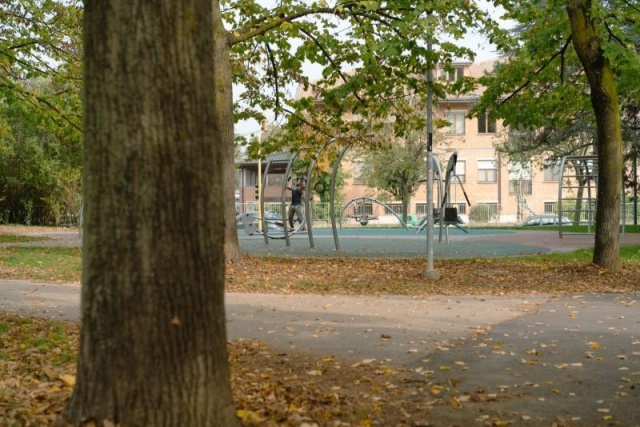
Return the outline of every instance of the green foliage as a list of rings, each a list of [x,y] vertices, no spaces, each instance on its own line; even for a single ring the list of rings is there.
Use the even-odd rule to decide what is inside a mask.
[[[80,180],[81,176],[80,143],[77,134],[59,134],[59,127],[39,111],[34,111],[23,103],[0,104],[0,113],[7,129],[0,139],[0,212],[3,222],[45,225],[57,225],[61,212],[77,214],[80,209]]]
[[[406,215],[408,202],[420,185],[420,180],[424,179],[426,167],[424,156],[426,142],[418,134],[414,134],[405,140],[399,140],[390,135],[386,145],[382,145],[376,150],[369,150],[364,153],[363,159],[367,167],[363,169],[361,178],[370,186],[382,191],[403,202],[403,216]]]
[[[61,214],[76,216],[80,209],[81,149],[80,45],[82,9],[77,1],[30,0],[26,2],[0,3],[0,20],[4,36],[0,40],[0,64],[5,72],[0,75],[0,219],[4,222],[57,225]]]
[[[427,92],[426,69],[437,64],[448,67],[455,61],[474,57],[474,50],[460,46],[459,40],[472,30],[482,31],[499,40],[503,35],[487,12],[480,10],[474,2],[459,0],[443,2],[379,1],[339,1],[329,6],[326,2],[282,1],[273,7],[266,7],[254,1],[225,1],[225,20],[232,29],[232,59],[235,81],[241,89],[236,107],[236,119],[254,118],[262,122],[265,110],[273,111],[277,117],[286,116],[278,147],[321,146],[333,137],[345,142],[366,145],[367,135],[380,132],[389,116],[395,116],[394,133],[402,137],[425,126],[423,110]],[[435,80],[431,85],[437,98],[448,93],[461,93],[472,88],[469,80],[456,83]],[[322,78],[311,82],[304,70],[311,64],[322,68]],[[433,50],[428,49],[427,40],[433,41]],[[298,93],[292,90],[294,85],[298,85]]]
[[[477,204],[470,207],[469,213],[469,220],[472,222],[486,222],[494,220],[498,217],[498,213],[495,205],[483,204]]]
[[[583,154],[584,148],[592,145],[595,137],[595,119],[590,99],[591,89],[582,65],[573,46],[565,2],[538,1],[534,2],[495,1],[507,10],[503,18],[513,20],[516,24],[509,37],[502,38],[498,44],[508,60],[497,68],[495,74],[483,77],[478,81],[487,88],[473,114],[487,113],[504,120],[504,124],[512,126],[511,134],[502,149],[508,153],[519,153],[525,156],[551,152],[553,157],[571,154]],[[637,82],[640,77],[640,26],[640,10],[625,1],[608,0],[591,4],[590,16],[599,23],[603,51],[615,72],[620,106],[635,111],[640,100],[640,89]],[[627,127],[626,142],[638,139],[638,128],[631,120],[625,120]]]

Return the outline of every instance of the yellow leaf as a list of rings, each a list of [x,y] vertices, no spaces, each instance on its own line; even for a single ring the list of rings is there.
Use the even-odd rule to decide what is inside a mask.
[[[252,411],[248,410],[237,410],[237,417],[241,420],[243,424],[256,425],[263,421],[263,419],[256,413]]]
[[[591,347],[589,348],[596,349],[600,349],[600,344],[597,342],[590,342],[587,344]]]
[[[269,379],[271,377],[269,373],[263,372],[259,374],[262,379]]]
[[[442,386],[438,385],[433,385],[431,389],[431,393],[436,396],[441,394],[444,388]]]
[[[455,396],[451,396],[450,401],[452,406],[456,409],[461,409],[462,407],[462,405]]]
[[[73,375],[64,374],[59,376],[59,379],[69,386],[72,387],[74,386],[76,381],[76,377]]]

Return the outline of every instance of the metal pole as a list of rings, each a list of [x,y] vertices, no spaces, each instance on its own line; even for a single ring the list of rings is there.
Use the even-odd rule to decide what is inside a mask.
[[[637,147],[634,151],[633,166],[633,182],[634,206],[633,210],[634,214],[634,220],[633,224],[636,225],[638,224],[638,173],[637,169],[638,157],[638,150]]]
[[[263,212],[261,211],[262,203],[262,167],[261,144],[261,136],[263,131],[265,127],[265,122],[261,122],[261,128],[258,132],[258,174],[257,178],[258,190],[257,206],[258,222],[258,230],[262,230],[262,220]]]
[[[427,62],[427,113],[427,158],[426,162],[427,186],[427,202],[426,206],[427,212],[427,228],[426,239],[427,261],[426,270],[424,274],[425,278],[432,280],[438,280],[440,276],[434,268],[433,239],[434,224],[433,205],[433,149],[432,145],[433,141],[433,119],[432,115],[433,99],[432,83],[433,81],[433,66],[431,58],[433,53],[431,35],[430,35],[427,45],[429,58]]]

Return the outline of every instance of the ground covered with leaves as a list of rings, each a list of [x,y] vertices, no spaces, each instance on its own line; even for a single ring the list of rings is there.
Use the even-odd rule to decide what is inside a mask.
[[[380,360],[363,360],[357,363],[347,363],[330,355],[316,356],[294,353],[276,353],[262,343],[242,340],[229,343],[233,388],[239,416],[245,426],[416,426],[439,425],[437,414],[454,412],[462,406],[495,401],[508,397],[481,391],[471,394],[459,394],[455,380],[439,381],[428,372],[410,372]],[[426,267],[424,259],[318,258],[291,259],[244,256],[241,262],[227,265],[226,290],[233,292],[307,293],[364,295],[436,295],[505,295],[589,293],[612,292],[636,293],[640,291],[640,253],[619,272],[605,271],[589,262],[589,254],[577,254],[564,256],[554,255],[499,259],[440,260],[434,265],[443,277],[437,281],[426,281],[423,276]],[[29,426],[50,425],[62,409],[71,392],[74,380],[78,335],[78,325],[0,313],[0,426]],[[81,250],[77,248],[15,246],[12,240],[0,249],[0,278],[42,280],[53,282],[79,282]],[[485,415],[475,424],[493,426],[512,425],[502,419]]]
[[[353,364],[345,364],[332,356],[316,357],[299,354],[275,353],[262,343],[242,340],[229,343],[232,384],[239,417],[245,426],[319,426],[422,425],[428,406],[452,404],[451,397],[443,393],[444,388],[431,383],[426,379],[418,379],[403,370],[386,365],[380,361],[366,360]],[[75,382],[75,360],[78,343],[78,326],[73,324],[0,313],[0,337],[3,343],[0,353],[0,426],[30,426],[51,425],[62,410]],[[424,399],[425,392],[430,398]]]
[[[333,259],[303,258],[299,259],[261,258],[245,256],[241,263],[228,265],[226,290],[236,292],[315,293],[367,295],[386,294],[417,295],[438,294],[453,295],[468,294],[518,295],[538,293],[627,292],[640,291],[640,264],[628,261],[621,272],[613,272],[601,269],[587,261],[575,259],[558,259],[552,256],[528,258],[453,260],[440,260],[435,263],[435,268],[441,275],[441,280],[427,281],[422,277],[427,265],[423,259],[397,259],[341,258]]]

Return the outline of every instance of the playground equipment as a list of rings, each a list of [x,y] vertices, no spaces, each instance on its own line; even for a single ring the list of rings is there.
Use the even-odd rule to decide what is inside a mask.
[[[462,190],[468,205],[472,206],[462,183],[458,176],[454,174],[457,161],[457,153],[455,150],[449,158],[445,172],[444,186],[442,179],[440,165],[437,159],[433,156],[433,163],[435,174],[437,174],[439,206],[434,209],[434,222],[439,223],[439,241],[442,242],[443,234],[447,243],[450,243],[448,229],[449,226],[454,226],[468,234],[468,230],[460,224],[460,219],[458,215],[457,208],[449,206],[450,202],[450,193],[452,180],[456,179]],[[427,225],[427,221],[421,221],[416,229],[419,234]]]
[[[595,220],[598,174],[598,156],[592,155],[590,156],[564,156],[560,164],[560,174],[558,192],[558,210],[557,208],[559,238],[568,233],[563,232],[563,222],[559,219],[566,215],[571,222],[587,223],[587,234],[592,234],[592,227],[596,225]],[[623,183],[621,190],[622,197],[621,233],[625,234],[626,214],[626,200]]]
[[[262,231],[258,230],[250,215],[240,218],[245,230],[249,234],[262,233],[266,245],[272,239],[284,239],[290,247],[290,236],[306,230],[308,236],[310,248],[314,249],[313,224],[309,217],[311,212],[311,196],[310,185],[314,168],[320,155],[330,144],[334,143],[337,139],[332,139],[316,151],[307,168],[305,181],[308,185],[303,197],[305,214],[303,219],[299,221],[293,229],[288,228],[286,213],[286,184],[291,175],[293,163],[297,157],[298,153],[292,153],[285,157],[273,158],[268,160],[262,176],[259,198],[260,202],[258,212],[264,212],[264,198],[262,193],[266,187],[269,174],[275,171],[284,173],[280,196],[281,204],[281,218],[267,218],[265,214],[259,214],[258,221],[262,221]],[[437,179],[438,200],[442,200],[439,207],[434,209],[434,213],[440,225],[440,232],[439,241],[441,242],[444,234],[449,244],[448,227],[452,225],[467,233],[466,229],[459,224],[456,208],[447,206],[449,202],[450,186],[453,179],[457,179],[470,206],[469,199],[460,180],[454,173],[457,160],[457,152],[453,152],[449,159],[446,171],[446,177],[444,181],[439,160],[433,155],[432,160],[432,168]],[[341,209],[340,216],[336,215],[335,196],[336,177],[342,160],[353,144],[346,144],[340,151],[337,159],[333,165],[329,189],[329,216],[336,250],[340,250],[340,246],[338,233],[337,218],[342,222],[345,210],[352,205],[367,202],[376,203],[384,207],[395,216],[404,228],[409,229],[406,225],[390,206],[374,198],[365,196],[352,199]],[[367,225],[371,217],[366,213],[357,211],[356,216],[361,225]],[[312,188],[319,193],[327,191],[323,183],[316,183]],[[418,233],[426,226],[426,222],[417,229]]]
[[[439,218],[440,230],[439,241],[442,241],[443,227],[446,237],[446,242],[449,243],[449,235],[448,230],[449,226],[454,226],[468,234],[468,230],[460,225],[457,208],[453,207],[448,207],[449,202],[451,182],[453,178],[457,179],[468,205],[471,206],[471,204],[461,180],[459,178],[455,173],[455,169],[458,155],[456,150],[454,151],[449,158],[445,175],[445,193],[441,200],[439,211]]]
[[[362,197],[354,198],[344,205],[340,215],[340,225],[342,228],[342,218],[344,217],[344,213],[348,208],[350,206],[354,204],[357,208],[359,204],[369,202],[376,203],[384,207],[387,211],[392,213],[398,220],[402,226],[406,229],[408,228],[404,221],[395,213],[391,207],[384,203],[374,198],[364,196]],[[362,226],[366,226],[371,218],[373,220],[373,216],[361,211],[361,209],[356,208],[356,213],[355,218]]]

